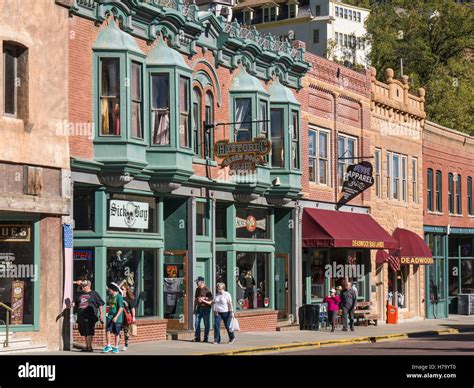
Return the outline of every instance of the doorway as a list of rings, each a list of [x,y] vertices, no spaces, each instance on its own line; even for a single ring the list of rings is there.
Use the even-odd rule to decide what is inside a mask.
[[[288,318],[290,301],[289,300],[289,258],[288,254],[275,254],[275,273],[274,277],[275,285],[274,289],[275,295],[274,294],[275,302],[275,308],[278,312],[278,319],[283,319]]]
[[[168,319],[167,330],[184,330],[188,328],[188,311],[187,280],[188,262],[187,251],[165,251],[163,259],[163,292],[164,318]]]

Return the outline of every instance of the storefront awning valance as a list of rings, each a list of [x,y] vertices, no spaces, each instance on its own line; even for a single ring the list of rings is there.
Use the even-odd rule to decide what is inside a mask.
[[[398,249],[398,242],[378,224],[370,215],[318,209],[305,209],[303,215],[303,228],[302,239],[303,247],[365,248],[372,249],[389,249],[394,250]]]
[[[400,259],[400,264],[404,265],[411,264],[428,265],[433,264],[433,259],[431,251],[425,242],[420,236],[413,232],[402,228],[396,228],[392,235],[392,237],[398,241],[400,248],[398,255]]]

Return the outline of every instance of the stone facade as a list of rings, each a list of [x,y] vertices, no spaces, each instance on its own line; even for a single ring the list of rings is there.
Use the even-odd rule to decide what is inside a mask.
[[[6,78],[4,56],[0,56],[0,74],[2,92],[0,96],[0,127],[3,135],[0,144],[0,172],[3,178],[0,187],[0,221],[13,223],[23,220],[30,220],[39,234],[34,237],[37,246],[31,254],[39,259],[40,283],[35,294],[33,327],[12,327],[16,337],[30,337],[34,343],[47,345],[50,350],[58,350],[61,346],[61,322],[54,319],[61,313],[63,304],[61,299],[63,286],[62,273],[63,268],[62,229],[62,217],[69,213],[70,203],[70,164],[67,133],[68,107],[67,81],[68,75],[67,61],[68,49],[68,14],[66,9],[57,7],[54,1],[39,1],[30,0],[21,2],[0,1],[0,43],[3,51],[7,46],[16,50],[17,59],[15,85],[16,110],[7,109],[6,96],[3,83]],[[9,303],[7,294],[2,294],[2,301]]]
[[[423,166],[422,143],[425,118],[424,107],[424,90],[419,88],[418,97],[409,93],[409,86],[408,77],[404,76],[401,81],[394,79],[394,73],[392,69],[386,69],[386,83],[375,80],[376,73],[375,69],[371,67],[371,126],[366,135],[370,142],[370,155],[374,155],[377,148],[380,152],[380,161],[381,165],[379,195],[376,194],[376,184],[372,187],[370,207],[372,216],[391,234],[397,227],[407,229],[416,233],[423,237]],[[424,298],[424,271],[422,267],[409,266],[408,302],[406,309],[401,309],[399,315],[402,319],[425,315],[422,301]],[[387,157],[388,151],[406,158],[406,183],[401,182],[397,200],[393,192],[393,179],[390,180],[391,191],[388,186]],[[381,273],[373,272],[373,280],[377,287],[378,312],[385,309],[381,302],[387,299],[379,296],[388,294],[388,266],[385,265]],[[416,162],[415,175],[413,175],[413,166],[412,161],[415,157]],[[391,164],[391,177],[393,178],[393,158]],[[417,178],[417,184],[413,185],[413,176]],[[375,257],[372,257],[372,264],[375,269]],[[403,181],[401,170],[399,179]],[[400,170],[404,169],[400,164]]]

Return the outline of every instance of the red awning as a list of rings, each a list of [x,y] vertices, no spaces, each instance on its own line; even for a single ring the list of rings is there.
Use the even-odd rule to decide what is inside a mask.
[[[389,261],[390,254],[387,251],[383,250],[378,250],[376,254],[376,262],[377,264],[381,264]]]
[[[415,264],[428,265],[433,264],[432,254],[429,248],[425,242],[420,236],[413,232],[402,228],[396,228],[392,235],[398,242],[400,247],[398,254],[401,264]]]
[[[394,250],[398,249],[398,242],[393,238],[368,214],[350,213],[346,212],[305,208],[303,215],[303,247],[329,247],[381,249],[389,249]]]

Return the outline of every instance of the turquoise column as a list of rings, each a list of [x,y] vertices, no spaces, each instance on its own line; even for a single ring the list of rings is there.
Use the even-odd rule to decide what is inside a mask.
[[[102,246],[98,247],[95,247],[95,289],[106,302],[107,296],[107,278],[106,280],[107,272],[107,248]],[[104,318],[105,316],[105,305],[103,308]]]
[[[235,272],[236,262],[236,251],[227,251],[227,290],[231,295],[234,306],[234,310],[237,310],[236,287],[236,276]]]
[[[164,318],[164,308],[163,283],[164,275],[163,271],[164,259],[164,245],[162,249],[158,249],[157,255],[157,263],[158,267],[157,276],[158,276],[157,287],[158,314],[159,318]],[[164,239],[164,214],[163,197],[159,197],[157,207],[158,205],[158,231],[160,235]]]
[[[107,193],[103,187],[95,192],[95,231],[98,235],[103,236],[107,233]]]
[[[273,310],[274,309],[275,309],[275,260],[275,253],[271,251],[270,255],[269,276],[269,285],[268,289],[269,291],[268,296],[270,300],[269,308]]]

